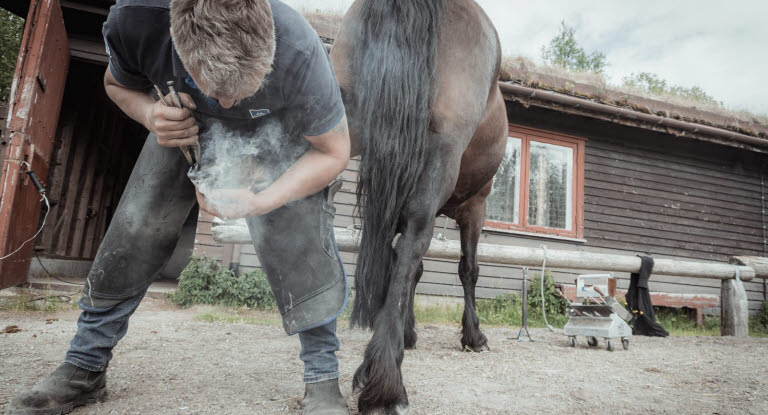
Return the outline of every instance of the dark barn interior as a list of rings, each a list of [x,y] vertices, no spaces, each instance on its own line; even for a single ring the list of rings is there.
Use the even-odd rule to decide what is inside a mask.
[[[51,203],[48,223],[36,242],[36,251],[40,257],[64,259],[91,260],[95,255],[116,207],[147,133],[143,127],[123,114],[107,96],[102,85],[107,63],[100,32],[110,4],[103,2],[62,2],[62,11],[71,51],[71,59],[55,138],[50,171],[46,185]]]
[[[141,148],[146,132],[142,126],[125,116],[107,97],[102,84],[104,66],[99,64],[73,60],[70,67],[55,139],[53,156],[47,185],[51,208],[48,225],[43,230],[36,246],[42,256],[54,258],[81,259],[93,259],[104,235]]]

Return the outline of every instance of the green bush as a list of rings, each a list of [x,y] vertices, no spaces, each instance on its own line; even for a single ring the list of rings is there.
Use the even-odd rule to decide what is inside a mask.
[[[6,103],[9,99],[9,94],[21,42],[22,33],[24,28],[24,19],[23,19],[4,9],[0,8],[0,103]]]
[[[569,307],[569,303],[561,297],[555,294],[555,287],[556,283],[550,271],[546,269],[544,280],[544,287],[545,309],[547,316],[564,315]],[[541,274],[534,274],[531,279],[528,289],[528,300],[529,310],[533,313],[541,314],[542,305],[541,286]]]
[[[761,337],[768,336],[768,301],[764,301],[761,306],[757,313],[754,317],[750,319],[750,335],[761,336]]]
[[[206,304],[255,308],[271,308],[275,306],[275,301],[265,275],[262,271],[256,270],[236,276],[232,271],[221,266],[216,260],[202,256],[203,257],[193,257],[188,265],[182,272],[179,279],[178,290],[172,293],[169,298],[172,302],[182,307],[188,307],[194,304]]]

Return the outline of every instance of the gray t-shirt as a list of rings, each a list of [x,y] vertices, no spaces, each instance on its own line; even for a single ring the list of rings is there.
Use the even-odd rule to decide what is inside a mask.
[[[207,128],[219,122],[228,129],[244,132],[255,132],[277,122],[287,136],[307,135],[313,136],[325,133],[337,124],[345,114],[339,88],[326,49],[312,27],[295,11],[278,0],[270,0],[276,33],[276,49],[273,69],[257,93],[228,109],[221,108],[216,101],[202,94],[184,68],[172,44],[170,33],[169,0],[119,0],[111,9],[102,29],[109,58],[109,69],[114,78],[123,86],[134,89],[149,89],[154,83],[167,93],[166,81],[174,80],[176,90],[191,94],[198,108],[194,113],[201,127],[201,138]]]

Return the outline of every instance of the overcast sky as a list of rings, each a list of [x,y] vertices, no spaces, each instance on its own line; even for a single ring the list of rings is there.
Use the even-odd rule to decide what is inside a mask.
[[[620,83],[623,77],[633,72],[653,72],[672,83],[687,87],[699,86],[731,109],[745,109],[768,116],[768,0],[697,1],[681,0],[612,1],[582,0],[545,0],[536,2],[512,0],[477,0],[493,21],[499,33],[504,53],[511,56],[521,55],[539,61],[541,48],[557,33],[561,19],[575,28],[577,41],[589,52],[599,50],[605,53],[609,65],[606,72],[611,82]],[[285,0],[288,4],[310,10],[317,9],[344,12],[353,0]]]

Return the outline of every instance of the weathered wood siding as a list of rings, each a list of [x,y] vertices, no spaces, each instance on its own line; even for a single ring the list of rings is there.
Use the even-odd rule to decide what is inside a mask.
[[[766,155],[606,122],[589,120],[541,109],[527,108],[508,102],[508,118],[531,127],[546,129],[587,138],[585,164],[585,243],[580,250],[619,252],[704,261],[728,262],[729,257],[745,252],[764,257],[762,197],[764,193],[760,178],[766,174]],[[698,294],[719,294],[720,284],[714,280],[653,276],[651,289],[657,291]],[[762,280],[745,283],[751,310],[756,311],[764,297]],[[620,286],[628,285],[625,279]]]
[[[698,260],[726,262],[734,255],[764,255],[761,181],[760,172],[744,166],[731,149],[716,149],[705,143],[689,142],[690,152],[674,153],[663,151],[664,147],[653,148],[603,137],[594,137],[586,146],[585,187],[585,236],[590,247],[618,249],[658,256],[671,256]],[[718,281],[666,278],[669,291],[692,293],[717,293],[719,285]],[[762,281],[745,283],[752,310],[756,309],[763,298]],[[709,151],[720,151],[720,156]]]
[[[727,261],[731,256],[746,252],[759,256],[763,249],[761,202],[761,180],[759,172],[746,170],[737,164],[730,164],[729,160],[700,158],[693,154],[669,154],[660,149],[654,150],[601,138],[593,138],[586,148],[585,218],[587,223],[585,235],[591,246],[619,248],[706,260]],[[691,152],[696,151],[696,143],[691,143]]]
[[[761,157],[749,152],[636,129],[520,108],[509,102],[510,118],[519,124],[587,138],[585,169],[585,240],[581,241],[532,236],[488,229],[483,232],[480,242],[537,247],[544,244],[551,249],[638,254],[648,254],[658,257],[726,262],[731,255],[763,255],[760,175]],[[424,294],[463,296],[463,291],[457,273],[458,261],[424,259],[425,271],[417,291]],[[481,264],[477,296],[490,297],[509,292],[519,292],[522,286],[522,269],[518,267]],[[653,276],[650,289],[660,292],[719,295],[720,284],[717,280]],[[343,174],[344,184],[335,199],[337,210],[335,225],[345,227],[353,224],[357,162],[353,160]],[[199,226],[198,245],[226,253],[227,248],[212,241],[209,222]],[[762,282],[745,283],[752,311],[756,310],[763,298]],[[241,271],[257,268],[259,263],[251,246],[243,246],[240,257]],[[558,281],[570,284],[580,272],[558,268],[553,274]],[[354,254],[344,252],[342,256],[352,285],[355,265]],[[445,235],[449,239],[459,240],[459,233],[454,222],[449,219]],[[629,274],[618,274],[620,288],[627,289],[629,282]],[[435,235],[443,232],[444,218],[436,220]],[[540,272],[533,268],[529,274]]]

